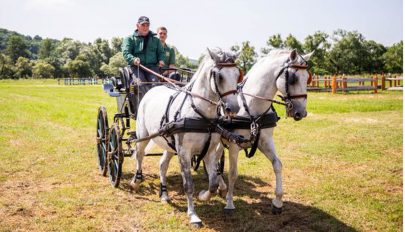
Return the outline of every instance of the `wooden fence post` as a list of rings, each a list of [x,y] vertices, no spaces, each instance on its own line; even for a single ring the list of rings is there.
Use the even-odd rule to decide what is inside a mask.
[[[378,79],[376,74],[374,74],[373,78],[372,85],[374,88],[374,93],[376,94],[377,93],[378,85]]]
[[[345,92],[347,88],[347,78],[348,77],[344,76],[342,78],[342,92]]]
[[[336,76],[335,74],[332,78],[332,94],[336,94],[337,86],[337,81]]]
[[[381,89],[382,91],[385,90],[385,81],[384,72],[382,72],[381,81],[382,81],[381,85]]]

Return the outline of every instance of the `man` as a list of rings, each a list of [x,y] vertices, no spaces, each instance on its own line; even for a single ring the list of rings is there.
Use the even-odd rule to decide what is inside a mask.
[[[176,63],[175,52],[173,48],[169,45],[166,43],[167,35],[167,28],[162,26],[157,29],[157,33],[160,40],[163,48],[165,51],[165,55],[166,59],[164,60],[165,66],[162,68],[176,68],[175,63]],[[176,80],[180,81],[181,77],[178,73],[173,70],[167,70],[163,72],[163,75]]]
[[[149,18],[145,16],[140,16],[136,25],[137,28],[133,34],[124,39],[122,46],[123,55],[127,62],[131,67],[135,75],[137,75],[138,70],[134,68],[140,64],[141,64],[153,70],[154,71],[158,72],[158,67],[163,67],[165,58],[165,52],[161,44],[159,39],[155,37],[155,34],[149,30],[150,24]],[[157,82],[158,80],[155,76],[139,68],[139,80],[146,82]]]
[[[159,80],[156,76],[137,66],[141,64],[154,71],[159,73],[159,67],[164,67],[165,53],[160,40],[154,35],[157,35],[149,30],[150,24],[149,18],[145,16],[140,16],[135,28],[137,28],[133,34],[124,39],[121,47],[123,55],[129,66],[125,68],[130,75],[129,77],[125,76],[123,81],[130,84],[130,106],[131,110],[136,116],[139,103],[148,90],[155,86],[150,82],[159,82]]]

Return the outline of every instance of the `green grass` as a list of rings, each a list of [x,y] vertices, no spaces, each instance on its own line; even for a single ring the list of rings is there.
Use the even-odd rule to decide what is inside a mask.
[[[298,122],[284,118],[284,109],[277,107],[281,119],[275,131],[275,142],[279,157],[283,163],[284,210],[282,215],[272,215],[270,206],[274,193],[275,180],[270,162],[260,152],[248,160],[241,152],[239,160],[239,176],[235,192],[236,213],[227,217],[223,212],[225,201],[218,197],[207,203],[195,201],[197,211],[206,226],[200,231],[356,231],[401,231],[403,226],[403,174],[403,114],[403,92],[395,92],[335,94],[310,92],[308,98],[308,117]],[[132,192],[128,184],[134,170],[134,160],[126,157],[122,182],[117,190],[111,187],[107,178],[101,176],[96,166],[95,123],[98,106],[103,105],[107,106],[110,122],[116,109],[115,99],[108,97],[102,90],[101,86],[70,86],[58,85],[56,80],[2,80],[0,84],[0,224],[0,231],[152,231],[189,231],[186,203],[183,193],[177,158],[174,156],[169,172],[169,193],[173,200],[171,204],[161,204],[158,197],[158,167],[159,157],[146,157],[144,161],[144,172],[146,176],[139,193]],[[207,181],[201,170],[194,174],[196,192],[206,188]]]

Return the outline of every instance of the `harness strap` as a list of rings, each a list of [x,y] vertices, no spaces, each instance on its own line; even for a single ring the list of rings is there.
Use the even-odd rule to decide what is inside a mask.
[[[259,128],[257,136],[256,136],[253,144],[249,152],[250,153],[247,153],[247,149],[245,149],[246,157],[248,158],[252,158],[254,155],[258,147],[258,143],[260,136],[260,128]]]
[[[188,95],[185,95],[185,96],[179,108],[176,112],[174,116],[174,121],[177,121],[178,115],[179,115],[184,104],[186,100]]]
[[[196,163],[194,170],[197,171],[202,160],[205,156],[206,155],[210,144],[211,138],[211,134],[212,134],[210,130],[208,140],[206,141],[202,151],[201,150],[201,154],[199,154],[197,158]]]
[[[249,106],[248,108],[247,103],[243,93],[241,92],[243,91],[239,92],[239,94],[240,96],[245,110],[248,114],[251,120],[252,121],[253,121],[253,117],[250,112],[249,110]]]

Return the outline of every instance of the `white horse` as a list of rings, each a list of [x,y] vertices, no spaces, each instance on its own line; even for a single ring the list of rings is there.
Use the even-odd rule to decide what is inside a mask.
[[[176,116],[177,119],[186,118],[200,118],[204,121],[203,117],[214,120],[217,116],[218,105],[211,102],[220,102],[225,103],[225,112],[237,112],[238,107],[236,90],[240,74],[240,70],[236,66],[234,62],[238,55],[234,53],[208,49],[208,53],[203,60],[193,77],[190,83],[185,87],[192,95],[181,92],[175,98],[177,90],[163,86],[155,87],[148,92],[141,101],[138,109],[136,138],[144,138],[156,133],[161,127],[162,122],[165,118],[172,122]],[[192,155],[201,154],[207,141],[211,136],[211,142],[208,148],[208,152],[204,159],[208,163],[212,163],[214,167],[216,156],[214,151],[216,146],[220,141],[220,137],[218,134],[183,132],[164,137],[160,136],[152,138],[153,142],[165,150],[163,157],[171,157],[176,153],[178,154],[183,180],[184,190],[187,196],[188,208],[188,214],[190,217],[190,223],[196,226],[202,225],[201,219],[196,214],[193,203],[193,194],[194,188],[190,169]],[[142,179],[142,162],[145,152],[145,148],[149,140],[136,143],[136,149],[134,153],[136,157],[136,174],[131,182],[131,186],[136,190],[138,189]],[[161,169],[167,169],[166,163],[161,163]],[[163,187],[166,185],[165,176],[162,182]],[[173,103],[168,107],[169,101]],[[161,191],[166,192],[162,187]],[[215,154],[213,158],[210,154]]]
[[[301,56],[297,54],[296,50],[291,51],[283,50],[274,50],[268,55],[257,62],[246,75],[244,81],[238,100],[240,107],[237,116],[257,118],[266,112],[272,112],[271,101],[278,91],[282,94],[282,98],[286,104],[286,113],[288,117],[292,117],[297,121],[307,116],[306,106],[307,100],[307,84],[310,80],[311,76],[307,68],[307,62],[313,53]],[[273,138],[273,133],[274,127],[270,128],[264,128],[260,130],[260,136],[258,142],[258,149],[271,161],[276,178],[275,197],[272,201],[272,212],[275,214],[281,214],[283,203],[282,198],[283,194],[282,181],[282,164],[277,155]],[[228,179],[229,183],[226,199],[227,203],[225,207],[225,211],[232,212],[235,208],[233,201],[233,192],[236,179],[238,174],[237,169],[237,160],[240,149],[251,147],[253,143],[238,144],[226,142],[229,148],[229,170]],[[241,129],[236,129],[235,133],[249,138],[251,130]],[[200,200],[209,200],[211,196],[211,191],[200,192]],[[221,176],[219,177],[220,189],[226,189],[226,185]],[[217,152],[222,154],[223,146],[220,144]],[[243,101],[243,96],[245,99],[245,104]]]
[[[282,97],[286,104],[287,116],[299,120],[307,115],[306,109],[307,83],[311,77],[307,70],[307,63],[312,53],[302,56],[298,55],[296,51],[276,50],[258,61],[245,76],[238,100],[240,108],[237,116],[248,118],[252,117],[256,119],[262,115],[273,111],[271,105],[272,101],[278,90],[282,95]],[[219,189],[221,193],[227,192],[226,197],[227,203],[224,210],[231,213],[235,208],[233,201],[233,192],[235,183],[237,176],[237,164],[238,154],[241,149],[251,147],[253,143],[238,144],[222,141],[229,146],[229,167],[230,169],[228,177],[229,185],[228,189],[221,175],[214,183],[210,183],[214,180],[209,178],[209,190],[204,190],[200,192],[199,199],[206,202],[216,192],[214,188],[219,183]],[[258,144],[259,149],[272,163],[274,172],[276,176],[276,186],[275,191],[276,197],[272,201],[273,206],[272,212],[276,214],[281,213],[283,204],[282,199],[283,194],[282,185],[282,166],[281,162],[277,156],[273,139],[273,133],[274,127],[261,129]],[[247,138],[251,136],[251,130],[247,129],[236,129],[234,132]],[[220,142],[217,148],[217,155],[209,155],[219,158],[224,148]],[[209,164],[208,172],[211,177],[212,172],[217,173]],[[161,160],[161,163],[168,163],[171,159]]]

